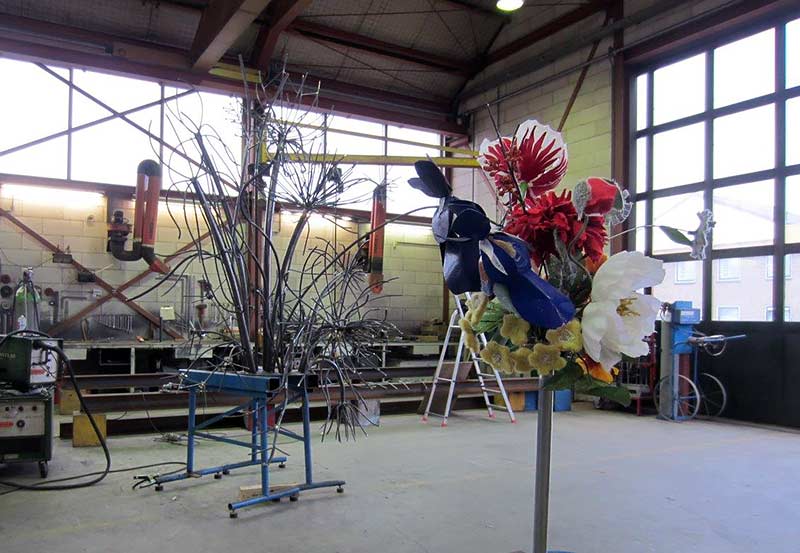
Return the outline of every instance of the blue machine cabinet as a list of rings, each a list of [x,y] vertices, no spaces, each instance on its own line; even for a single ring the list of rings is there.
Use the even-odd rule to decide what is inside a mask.
[[[186,472],[156,478],[156,491],[161,491],[165,483],[213,474],[217,479],[234,469],[257,465],[261,468],[261,495],[256,497],[228,504],[229,516],[236,519],[238,509],[270,501],[277,501],[286,496],[295,501],[301,491],[326,487],[336,487],[338,493],[342,493],[345,482],[341,480],[313,482],[312,455],[308,387],[312,385],[311,376],[299,374],[289,375],[286,386],[281,386],[284,376],[279,374],[255,374],[197,370],[180,371],[183,377],[181,386],[189,393],[187,452]],[[303,435],[282,428],[278,429],[279,434],[304,443],[305,483],[270,494],[269,468],[271,463],[278,463],[280,467],[285,467],[286,457],[270,457],[271,449],[269,435],[268,418],[271,400],[283,389],[289,396],[289,403],[300,399],[301,403]],[[195,437],[222,442],[250,449],[250,460],[200,469],[195,468]],[[249,398],[239,405],[200,424],[196,423],[197,393],[207,391],[217,391]],[[225,417],[249,412],[253,415],[250,442],[215,435],[205,432],[206,428]]]

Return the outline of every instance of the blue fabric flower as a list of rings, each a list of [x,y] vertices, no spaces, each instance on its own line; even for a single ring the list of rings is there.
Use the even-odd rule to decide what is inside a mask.
[[[432,219],[432,227],[435,240],[440,244],[445,282],[454,294],[482,290],[491,295],[497,295],[505,306],[530,323],[545,328],[557,328],[574,318],[575,307],[567,296],[538,276],[532,269],[527,243],[516,237],[502,232],[491,232],[491,222],[478,204],[452,196],[452,188],[432,161],[417,161],[414,166],[420,179],[410,179],[409,183],[426,194],[440,199],[440,204]]]
[[[481,243],[481,263],[491,287],[490,294],[500,296],[502,304],[506,300],[510,303],[507,307],[516,312],[520,317],[533,324],[546,328],[558,328],[573,319],[575,315],[575,306],[568,297],[535,273],[531,267],[530,254],[526,243],[513,235],[497,232]]]

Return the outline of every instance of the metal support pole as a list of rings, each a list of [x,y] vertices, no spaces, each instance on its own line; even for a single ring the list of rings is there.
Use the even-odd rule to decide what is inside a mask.
[[[194,444],[196,405],[196,390],[194,386],[189,389],[189,406],[187,436],[187,465],[186,469],[188,475],[193,472]]]
[[[305,472],[306,482],[309,485],[313,483],[312,464],[312,450],[311,439],[310,416],[310,409],[307,389],[303,383],[302,401],[303,419],[303,431],[304,453]]]
[[[550,471],[552,436],[552,426],[554,395],[553,390],[539,389],[536,460],[535,471],[533,547],[533,553],[547,553],[548,514],[549,504]]]
[[[250,404],[251,414],[251,442],[252,446],[251,453],[251,460],[254,464],[257,460],[258,444],[258,440],[259,416],[258,418],[259,400],[255,397]]]
[[[267,417],[268,401],[265,399],[259,401],[258,416],[258,420],[260,439],[261,476],[262,492],[264,496],[269,495],[269,467],[268,436],[267,427],[268,419]]]

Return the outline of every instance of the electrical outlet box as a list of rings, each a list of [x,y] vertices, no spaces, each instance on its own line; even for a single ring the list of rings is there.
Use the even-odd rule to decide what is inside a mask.
[[[172,321],[176,320],[176,315],[175,310],[173,306],[160,306],[160,316],[163,321]]]

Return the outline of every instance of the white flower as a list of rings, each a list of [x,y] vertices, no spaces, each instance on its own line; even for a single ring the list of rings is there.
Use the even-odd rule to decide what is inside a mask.
[[[626,252],[612,255],[598,270],[593,279],[591,301],[584,310],[582,320],[582,331],[584,347],[589,356],[608,370],[621,360],[621,353],[634,358],[648,354],[648,346],[642,339],[653,332],[655,320],[662,302],[654,297],[640,294],[634,291],[661,283],[665,275],[662,261],[647,257],[639,252]]]

